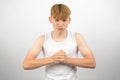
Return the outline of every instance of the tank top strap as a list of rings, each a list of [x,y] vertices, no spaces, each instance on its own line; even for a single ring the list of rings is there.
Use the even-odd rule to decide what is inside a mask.
[[[45,43],[46,43],[50,36],[50,32],[46,32],[48,33],[44,33],[45,37],[43,45],[43,47]],[[44,46],[42,50],[43,52],[44,57],[45,55]]]
[[[69,33],[72,39],[76,42],[75,33],[76,32],[69,31]]]
[[[69,37],[76,41],[75,34],[75,32],[69,31],[68,32],[68,37]],[[45,42],[49,39],[51,39],[51,32],[47,32],[46,34],[45,32],[45,41],[43,42]]]
[[[46,34],[45,32],[45,41],[43,42],[46,42],[50,37],[51,32],[47,32]]]

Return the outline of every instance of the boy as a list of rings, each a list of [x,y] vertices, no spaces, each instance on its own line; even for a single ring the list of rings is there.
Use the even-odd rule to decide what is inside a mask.
[[[25,58],[23,63],[23,67],[25,70],[29,70],[38,68],[42,66],[46,66],[46,75],[45,80],[77,80],[76,73],[77,70],[76,67],[93,68],[95,68],[96,64],[95,59],[91,51],[86,44],[84,39],[83,38],[80,34],[80,33],[75,32],[75,33],[72,32],[67,30],[67,28],[69,24],[71,19],[70,18],[71,11],[70,10],[65,4],[54,4],[51,9],[51,15],[49,18],[50,23],[53,25],[53,31],[50,31],[52,32],[40,36],[35,42],[33,46],[29,51]],[[45,58],[40,59],[36,59],[36,58],[41,51],[42,49],[45,56]],[[83,58],[79,58],[77,57],[78,51],[83,55]]]

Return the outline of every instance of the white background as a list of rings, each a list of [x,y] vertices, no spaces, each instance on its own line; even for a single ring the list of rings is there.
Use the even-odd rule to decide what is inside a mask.
[[[120,78],[120,58],[119,60],[120,54],[120,4],[119,6],[120,2],[119,0],[0,0],[0,80],[44,80],[44,74],[45,76],[44,67],[39,68],[34,70],[23,70],[22,65],[23,60],[28,51],[32,46],[34,42],[40,35],[52,30],[52,26],[49,21],[48,18],[50,14],[50,10],[51,6],[55,3],[63,3],[67,5],[71,10],[72,11],[71,18],[72,19],[68,29],[72,31],[76,31],[82,34],[84,37],[87,43],[93,52],[94,55],[96,59],[97,65],[95,69],[91,69],[83,68],[78,67],[78,73],[77,71],[78,79],[81,80],[119,80]],[[39,58],[42,58],[42,54],[41,54]]]

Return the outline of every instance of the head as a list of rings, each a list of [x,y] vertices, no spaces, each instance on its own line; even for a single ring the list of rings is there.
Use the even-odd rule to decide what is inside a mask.
[[[53,25],[54,29],[66,29],[68,25],[70,22],[70,16],[71,12],[69,8],[64,4],[54,4],[51,9],[51,15],[49,19],[50,21]]]

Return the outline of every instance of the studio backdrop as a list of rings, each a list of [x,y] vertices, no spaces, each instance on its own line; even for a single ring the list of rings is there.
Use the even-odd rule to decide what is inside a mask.
[[[71,10],[71,22],[68,27],[68,29],[72,31],[81,33],[90,48],[91,49],[96,60],[96,64],[97,64],[95,69],[91,69],[79,67],[77,67],[78,72],[77,70],[78,79],[81,80],[119,80],[120,78],[120,58],[120,6],[120,1],[118,0],[0,0],[0,80],[44,80],[45,74],[44,67],[32,70],[24,70],[22,66],[22,65],[24,58],[28,51],[32,46],[35,40],[41,35],[52,30],[53,28],[50,22],[49,23],[50,9],[54,3],[62,3],[67,5]],[[43,56],[42,51],[38,57],[38,58],[42,58]],[[81,56],[80,54],[79,57]]]

